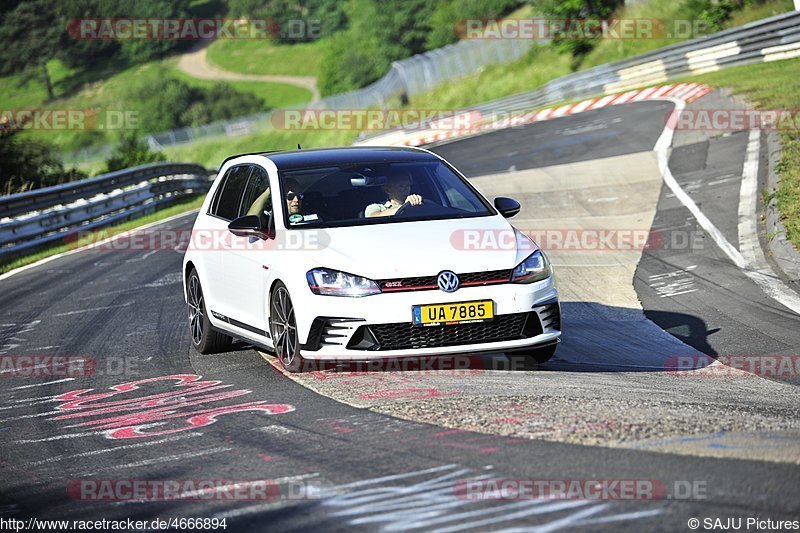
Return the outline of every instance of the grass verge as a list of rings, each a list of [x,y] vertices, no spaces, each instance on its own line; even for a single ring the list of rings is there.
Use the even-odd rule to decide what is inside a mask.
[[[220,39],[213,42],[208,48],[207,57],[210,63],[226,70],[245,74],[270,75],[318,76],[322,52],[327,45],[325,38],[306,43],[280,44],[267,40],[250,40]]]
[[[183,201],[156,211],[152,213],[111,226],[102,229],[102,231],[114,230],[115,233],[133,229],[154,222],[165,219],[171,216],[186,212],[200,207],[206,195],[202,195],[195,198]],[[48,257],[69,251],[93,242],[93,237],[85,237],[74,242],[55,245],[0,263],[0,274],[31,264]]]

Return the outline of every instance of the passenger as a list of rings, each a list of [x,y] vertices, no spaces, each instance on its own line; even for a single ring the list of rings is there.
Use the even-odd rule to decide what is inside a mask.
[[[423,198],[417,194],[410,194],[411,188],[411,177],[406,174],[399,174],[388,177],[383,186],[383,192],[388,196],[388,200],[384,203],[374,203],[366,207],[364,217],[392,216],[396,214],[400,207],[407,203],[414,206],[422,204]]]
[[[291,178],[284,179],[284,185],[286,192],[286,196],[287,208],[289,215],[297,214],[301,214],[303,194],[300,193],[300,187],[298,182]]]

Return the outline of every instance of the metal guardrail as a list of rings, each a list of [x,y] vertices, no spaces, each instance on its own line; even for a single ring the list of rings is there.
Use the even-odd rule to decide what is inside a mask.
[[[693,74],[700,74],[729,67],[796,57],[800,57],[800,12],[789,12],[703,37],[672,45],[613,63],[602,65],[555,79],[536,89],[453,112],[477,112],[491,122],[494,116],[526,112],[545,106],[577,99],[617,93],[639,87],[661,83],[671,78]],[[397,129],[364,137],[356,144],[377,144],[381,140],[404,130]],[[435,118],[413,130],[419,133],[429,127]]]
[[[113,172],[85,180],[20,193],[0,198],[0,260],[4,260],[47,244],[58,242],[69,242],[76,232],[100,228],[150,212],[177,199],[207,191],[212,183],[211,173],[199,165],[168,163],[156,163]]]

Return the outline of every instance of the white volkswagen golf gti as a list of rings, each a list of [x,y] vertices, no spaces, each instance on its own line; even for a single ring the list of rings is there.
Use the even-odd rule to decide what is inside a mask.
[[[519,202],[501,196],[490,202],[448,162],[430,151],[414,148],[352,147],[240,155],[225,160],[198,214],[184,259],[184,287],[192,344],[201,353],[224,351],[235,337],[273,352],[288,371],[307,370],[310,360],[346,360],[490,352],[521,353],[541,363],[552,357],[561,334],[560,307],[553,271],[545,253],[506,220],[520,211]]]

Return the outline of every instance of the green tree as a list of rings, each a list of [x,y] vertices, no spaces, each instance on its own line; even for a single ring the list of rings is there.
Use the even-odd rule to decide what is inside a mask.
[[[467,19],[498,18],[506,15],[522,4],[521,0],[443,0],[436,3],[430,19],[430,30],[426,37],[426,48],[430,50],[454,43],[460,38],[459,28],[463,27],[463,22]]]
[[[429,29],[428,22],[433,4],[424,0],[349,0],[345,9],[348,19],[348,29],[335,35],[323,57],[318,83],[322,94],[327,95],[360,87],[378,79],[388,71],[392,62],[425,51],[426,37]]]
[[[106,162],[107,172],[110,172],[144,164],[156,162],[165,161],[167,157],[161,152],[151,151],[145,141],[139,139],[133,134],[127,134],[122,137],[111,156]]]
[[[84,173],[74,169],[65,169],[56,149],[53,145],[42,141],[23,140],[20,136],[18,130],[8,129],[0,129],[0,194],[11,194],[37,188],[54,185],[87,177]]]
[[[585,19],[594,20],[611,18],[615,10],[624,4],[624,0],[546,0],[536,5],[548,15],[558,19]],[[562,36],[554,36],[553,41],[557,47],[568,50],[576,59],[572,67],[576,67],[581,58],[594,47],[595,41],[590,38],[580,38],[569,33]]]
[[[186,18],[189,14],[189,0],[147,0],[134,2],[121,2],[118,16],[148,19],[175,18]],[[141,63],[166,56],[180,49],[188,48],[192,42],[173,39],[133,39],[121,41],[120,45],[123,56],[132,63]]]
[[[13,10],[5,14],[5,19],[0,26],[0,41],[3,45],[0,49],[0,74],[8,74],[23,70],[38,69],[41,80],[45,85],[49,100],[55,99],[52,81],[46,64],[60,53],[60,35],[63,30],[53,4],[45,0],[33,0],[18,4]]]
[[[329,36],[346,27],[347,21],[343,2],[339,0],[229,0],[229,15],[235,17],[266,18],[276,21],[283,32],[275,36],[276,41],[293,42]],[[290,20],[301,20],[309,31],[304,38],[298,38],[287,31]],[[319,33],[315,33],[318,27]]]

